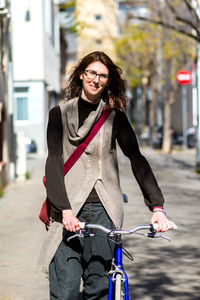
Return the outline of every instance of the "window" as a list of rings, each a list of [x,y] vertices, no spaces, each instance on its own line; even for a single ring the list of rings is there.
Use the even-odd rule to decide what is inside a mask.
[[[27,93],[29,89],[28,87],[15,87],[14,91],[18,93]]]
[[[96,45],[101,45],[102,44],[102,40],[100,39],[96,39],[95,41]]]
[[[76,60],[76,53],[68,53],[67,59],[68,61],[72,61],[72,62]]]
[[[2,10],[6,8],[6,0],[0,0],[0,9]]]
[[[28,114],[29,108],[29,87],[25,85],[26,86],[20,85],[22,86],[15,86],[14,89],[15,107],[15,120],[18,121],[25,121],[29,120],[29,112]]]
[[[97,21],[101,21],[102,19],[102,15],[98,14],[96,15],[95,16],[95,20]]]
[[[28,98],[26,97],[17,97],[16,100],[16,119],[19,120],[28,120]]]
[[[126,12],[127,10],[127,5],[125,4],[119,4],[119,9],[122,11]]]

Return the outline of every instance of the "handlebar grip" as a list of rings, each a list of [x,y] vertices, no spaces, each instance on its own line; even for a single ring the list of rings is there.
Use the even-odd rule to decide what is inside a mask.
[[[85,224],[87,223],[83,222],[79,222],[79,225],[80,229],[84,229],[85,228]]]
[[[155,231],[156,230],[158,229],[158,223],[156,223],[152,224],[152,225]],[[177,226],[174,222],[173,224],[173,228],[171,229],[176,230],[177,228]]]
[[[155,231],[158,229],[158,223],[156,223],[152,224],[153,227]]]

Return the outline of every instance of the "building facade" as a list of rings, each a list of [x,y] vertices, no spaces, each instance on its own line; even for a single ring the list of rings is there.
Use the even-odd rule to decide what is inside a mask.
[[[58,1],[48,0],[12,0],[12,27],[13,61],[14,101],[14,125],[16,133],[23,132],[26,137],[35,141],[38,153],[43,153],[46,148],[46,130],[47,116],[49,109],[57,103],[60,97],[60,59],[59,12]]]
[[[12,63],[11,42],[11,38],[10,5],[10,1],[0,0],[0,21],[1,25],[0,30],[0,193],[3,186],[4,186],[8,183],[10,179],[14,179],[15,169],[15,137],[13,129],[13,103],[12,92],[13,88],[12,83]]]
[[[116,0],[95,0],[97,1],[90,0],[80,1],[82,0],[77,0],[76,5],[76,10],[75,12],[79,28],[78,40],[77,47],[77,57],[78,59],[84,56],[90,52],[97,50],[104,51],[113,58],[114,55],[114,43],[118,36],[118,27],[117,12],[118,6]]]
[[[118,1],[114,0],[95,0],[97,1],[89,0],[82,1],[80,0],[75,0],[75,7],[70,7],[70,8],[66,6],[66,10],[64,9],[64,5],[62,6],[61,21],[63,26],[66,30],[67,52],[67,57],[66,80],[67,80],[72,69],[79,59],[91,52],[96,50],[103,51],[115,59],[114,43],[118,35],[118,22],[117,17],[118,5]],[[71,31],[71,24],[73,27],[73,18],[76,25],[76,32]],[[71,17],[66,18],[66,15]]]

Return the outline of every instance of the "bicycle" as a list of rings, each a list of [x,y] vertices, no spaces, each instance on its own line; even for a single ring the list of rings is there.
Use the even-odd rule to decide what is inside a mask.
[[[133,258],[129,252],[123,248],[122,243],[122,235],[137,234],[152,238],[157,238],[161,237],[170,241],[172,240],[170,238],[160,233],[156,233],[157,224],[143,225],[137,226],[129,230],[111,230],[101,225],[97,224],[88,224],[80,221],[79,226],[81,231],[72,236],[68,238],[68,241],[76,237],[91,237],[95,235],[87,230],[90,229],[98,229],[106,233],[107,233],[107,238],[116,244],[115,256],[112,261],[112,265],[110,273],[108,300],[129,300],[128,277],[123,267],[122,256],[123,252],[132,262]],[[142,230],[149,230],[149,233],[137,233]],[[177,225],[176,227],[175,223],[173,229],[177,229]]]

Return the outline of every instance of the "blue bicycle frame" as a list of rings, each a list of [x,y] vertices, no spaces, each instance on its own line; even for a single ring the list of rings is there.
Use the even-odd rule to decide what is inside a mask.
[[[109,287],[108,300],[112,300],[115,292],[115,286],[116,280],[120,279],[115,277],[120,274],[122,277],[123,294],[123,300],[129,300],[128,277],[125,272],[123,267],[122,258],[123,253],[122,248],[127,257],[131,260],[133,260],[132,256],[122,247],[122,243],[121,236],[126,234],[135,233],[139,230],[150,230],[150,232],[142,235],[153,238],[160,237],[172,241],[168,237],[162,234],[157,234],[156,229],[158,228],[157,224],[143,225],[137,226],[129,230],[111,230],[102,226],[98,224],[87,224],[83,222],[79,222],[79,227],[83,230],[68,238],[68,242],[71,238],[89,236],[94,236],[94,234],[90,234],[89,232],[85,231],[90,228],[93,229],[98,229],[106,232],[109,236],[116,237],[116,244],[115,257],[113,260],[112,265],[113,269],[110,270],[111,277],[109,281]],[[172,229],[177,229],[176,223],[174,224]],[[117,283],[117,288],[116,293],[118,293],[118,288],[120,288]]]
[[[119,271],[122,271],[124,279],[124,283],[123,281],[124,287],[124,291],[125,293],[124,300],[129,300],[129,294],[128,283],[128,279],[127,275],[124,270],[123,268],[122,257],[122,249],[121,244],[117,244],[116,248],[115,259],[115,266],[121,270]],[[115,274],[114,272],[110,278],[109,283],[109,291],[108,300],[113,300],[114,290],[114,278]]]
[[[80,231],[71,237],[67,239],[69,240],[78,236],[79,237],[90,236],[94,236],[94,234],[91,234],[86,231],[86,229],[98,229],[103,231],[107,233],[108,235],[117,237],[117,240],[115,254],[115,259],[113,259],[112,267],[114,268],[110,270],[111,277],[109,281],[109,289],[108,300],[113,300],[113,297],[115,292],[115,288],[116,275],[119,274],[122,276],[122,285],[124,288],[122,289],[124,294],[124,296],[123,294],[124,300],[129,300],[128,278],[123,268],[122,257],[123,251],[121,236],[126,234],[135,233],[139,230],[150,230],[150,232],[142,235],[153,238],[160,237],[164,238],[170,241],[170,238],[167,237],[162,234],[158,234],[156,231],[157,227],[158,228],[157,224],[149,225],[141,225],[134,228],[130,230],[114,230],[114,231],[104,227],[98,224],[87,224],[83,222],[82,224],[80,221],[79,225],[82,230],[81,234]],[[125,252],[126,256],[130,259],[133,260],[132,256],[126,251]],[[177,227],[174,223],[173,228],[173,229],[177,229]],[[117,282],[118,280],[120,278],[117,278]],[[118,288],[118,284],[117,287]],[[117,290],[118,293],[118,289]]]

